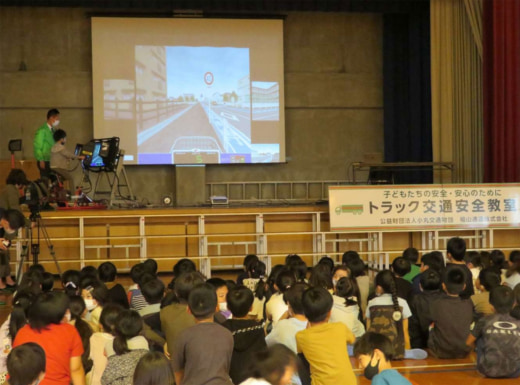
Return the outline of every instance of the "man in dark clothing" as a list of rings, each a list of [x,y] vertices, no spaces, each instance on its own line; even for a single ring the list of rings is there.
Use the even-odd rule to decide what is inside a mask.
[[[225,321],[223,325],[233,333],[234,346],[231,361],[230,372],[230,376],[234,384],[240,384],[248,378],[247,373],[245,369],[251,364],[253,353],[266,349],[264,326],[262,323],[249,319],[248,314],[252,307],[254,299],[253,291],[244,286],[237,286],[229,291],[226,298],[228,309],[233,313],[233,318]]]

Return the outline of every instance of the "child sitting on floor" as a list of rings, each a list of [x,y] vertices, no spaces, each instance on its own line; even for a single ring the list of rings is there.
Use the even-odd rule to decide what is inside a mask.
[[[232,318],[232,314],[228,307],[228,303],[227,305],[226,298],[229,290],[227,286],[226,281],[221,278],[209,278],[206,282],[213,286],[215,289],[217,296],[218,303],[219,307],[219,313],[226,319]]]
[[[266,342],[268,346],[281,343],[291,349],[295,354],[297,353],[296,344],[296,333],[302,330],[306,329],[308,321],[305,316],[302,301],[303,292],[308,289],[308,285],[304,283],[296,283],[289,288],[289,290],[284,293],[284,299],[288,306],[288,312],[289,318],[281,320],[275,325],[270,333],[266,337]]]
[[[364,371],[364,376],[371,381],[371,385],[411,385],[411,382],[404,377],[398,372],[392,368],[391,363],[393,356],[393,347],[391,341],[385,336],[381,334],[372,332],[367,332],[354,344],[354,354],[359,361],[359,365]]]
[[[432,324],[429,335],[428,346],[433,354],[439,358],[453,359],[466,357],[470,350],[466,345],[466,340],[469,334],[470,328],[472,321],[472,305],[471,300],[461,298],[460,294],[465,289],[466,273],[459,265],[448,265],[443,274],[443,282],[442,287],[446,294],[434,302],[431,307]]]
[[[191,290],[188,299],[188,309],[195,319],[195,325],[183,330],[176,339],[171,357],[176,383],[180,385],[187,384],[232,384],[229,374],[230,365],[233,349],[233,337],[230,331],[214,322],[214,315],[218,303],[215,291],[210,284],[202,283]]]
[[[292,385],[291,379],[296,369],[296,357],[292,351],[285,346],[280,344],[276,344],[267,350],[257,353],[251,363],[251,367],[249,371],[251,377],[239,385]]]
[[[501,281],[500,273],[495,268],[485,268],[480,271],[478,278],[476,282],[477,293],[470,297],[473,304],[474,314],[474,320],[476,321],[484,316],[490,315],[494,313],[494,311],[489,301],[489,295],[492,289],[500,285]]]
[[[430,309],[433,302],[442,296],[441,285],[441,276],[435,269],[428,269],[420,275],[420,287],[422,292],[414,296],[410,304],[410,308],[412,315],[409,320],[409,329],[410,343],[412,348],[419,348],[423,349],[427,348],[429,332],[429,328],[431,321]]]
[[[268,301],[265,306],[265,310],[267,319],[272,322],[272,326],[275,326],[282,316],[287,312],[288,308],[286,304],[283,299],[283,295],[296,281],[294,273],[288,270],[283,270],[277,277],[274,286],[276,293],[272,295]]]
[[[342,323],[329,323],[333,301],[332,295],[324,287],[313,287],[303,293],[302,301],[305,315],[309,322],[310,327],[297,333],[296,335],[297,351],[309,362],[312,384],[329,385],[344,385],[357,383],[347,351],[347,344],[354,344],[355,338],[351,331]]]
[[[253,304],[254,298],[253,292],[245,286],[238,286],[227,293],[226,299],[229,309],[234,317],[225,321],[222,325],[230,330],[233,335],[234,345],[230,369],[230,376],[234,384],[238,384],[247,379],[247,374],[243,371],[252,358],[254,353],[266,349],[264,324],[255,320],[252,320],[247,316]]]
[[[520,321],[512,317],[509,313],[512,309],[514,302],[514,295],[512,290],[506,286],[497,286],[490,292],[489,299],[496,313],[479,319],[467,340],[467,345],[471,347],[476,343],[477,351],[477,370],[486,377],[497,378],[516,378],[520,376],[520,332]]]
[[[93,331],[95,332],[99,331],[99,318],[102,311],[104,305],[108,298],[108,291],[106,287],[103,283],[97,282],[93,282],[92,284],[85,287],[81,289],[81,295],[83,298],[88,312],[85,318],[89,323]]]
[[[46,356],[44,351],[41,346],[33,342],[29,342],[21,345],[13,349],[7,358],[7,367],[10,379],[8,383],[14,385],[27,385],[38,384],[45,377],[46,365]]]
[[[335,295],[333,295],[334,304],[332,309],[330,322],[342,322],[351,330],[356,338],[362,336],[365,332],[365,328],[360,319],[360,310],[357,297],[355,296],[356,290],[356,283],[352,278],[346,277],[340,278],[335,286]]]
[[[148,352],[149,348],[148,342],[144,337],[140,335],[143,325],[141,318],[137,312],[133,310],[123,310],[118,316],[115,323],[114,331],[115,337],[113,341],[108,341],[105,346],[105,353],[107,357],[107,365],[102,375],[101,380],[101,385],[113,385],[130,384],[132,380],[134,371],[140,358]]]
[[[108,301],[112,303],[116,303],[120,305],[125,309],[129,309],[128,297],[124,288],[121,284],[115,282],[117,275],[117,268],[113,263],[109,262],[103,262],[98,268],[98,273],[100,281],[104,283],[108,290]]]
[[[93,334],[90,338],[90,354],[89,358],[92,360],[93,364],[92,368],[87,377],[87,385],[101,385],[101,377],[107,365],[107,358],[105,354],[105,345],[109,342],[113,342],[114,338],[116,320],[119,315],[124,309],[119,304],[107,304],[103,309],[100,316],[100,331]]]

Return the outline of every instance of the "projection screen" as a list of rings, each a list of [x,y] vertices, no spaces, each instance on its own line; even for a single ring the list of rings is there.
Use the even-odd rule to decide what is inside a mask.
[[[285,162],[284,70],[283,65],[283,20],[246,19],[118,18],[93,17],[92,22],[93,99],[94,138],[120,137],[120,147],[125,149],[125,164],[192,164],[269,163]]]

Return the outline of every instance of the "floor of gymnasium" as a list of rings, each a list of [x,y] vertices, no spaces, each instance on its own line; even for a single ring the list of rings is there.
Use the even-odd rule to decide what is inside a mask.
[[[506,385],[519,384],[519,379],[487,379],[482,377],[475,369],[476,356],[473,352],[470,356],[464,359],[450,360],[443,360],[431,358],[424,360],[406,360],[393,362],[393,368],[397,370],[418,385],[490,385],[495,384]],[[0,322],[4,322],[11,310],[11,305],[12,295],[6,293],[0,292],[0,301],[6,301],[5,305],[0,306]],[[369,385],[370,381],[363,377],[362,371],[358,369],[356,360],[352,358],[352,366],[359,379],[359,385]],[[118,280],[123,286],[128,287],[133,283],[127,275]],[[161,275],[160,277],[166,285],[172,278],[168,275]],[[226,274],[217,274],[224,279],[233,279],[236,275]],[[55,288],[61,287],[60,281],[56,281]]]

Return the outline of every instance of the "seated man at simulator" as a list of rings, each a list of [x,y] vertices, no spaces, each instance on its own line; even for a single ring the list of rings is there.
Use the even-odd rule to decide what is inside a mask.
[[[65,148],[66,140],[66,132],[60,128],[54,132],[53,136],[55,143],[51,150],[50,168],[68,181],[70,190],[74,191],[78,185],[77,181],[80,180],[78,173],[82,168],[78,168],[80,162],[77,160],[83,160],[85,156],[77,156]]]

